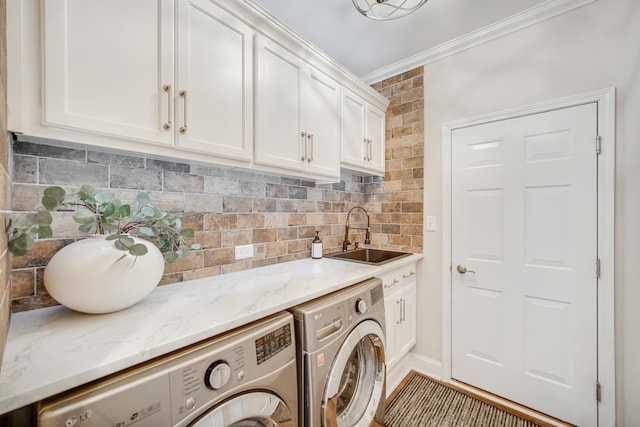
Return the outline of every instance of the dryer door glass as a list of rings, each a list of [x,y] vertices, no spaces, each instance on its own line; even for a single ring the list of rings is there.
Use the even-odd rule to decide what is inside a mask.
[[[247,394],[239,395],[216,406],[204,414],[191,424],[190,427],[212,427],[217,426],[240,427],[275,427],[287,425],[292,425],[293,422],[290,410],[280,398],[272,394],[263,392],[253,392]]]
[[[323,416],[323,422],[325,426],[336,425],[342,427],[364,425],[368,426],[374,417],[370,415],[377,412],[384,395],[384,376],[385,372],[383,334],[378,324],[372,321],[367,321],[358,326],[349,336],[336,356],[326,388],[325,393]]]

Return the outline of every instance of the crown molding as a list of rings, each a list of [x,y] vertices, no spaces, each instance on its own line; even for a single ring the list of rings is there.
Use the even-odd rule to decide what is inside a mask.
[[[477,30],[449,41],[360,77],[361,79],[370,84],[384,80],[420,66],[423,66],[517,31],[550,19],[593,2],[594,0],[547,0],[547,1]]]

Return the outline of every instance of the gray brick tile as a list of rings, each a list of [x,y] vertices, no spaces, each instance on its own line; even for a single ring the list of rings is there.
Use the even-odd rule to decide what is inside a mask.
[[[246,197],[241,197],[225,196],[223,199],[223,212],[252,212],[252,198]]]
[[[147,159],[146,165],[147,169],[152,170],[166,171],[184,173],[190,173],[191,166],[189,164],[185,163],[163,160],[153,159]]]
[[[90,163],[99,163],[113,166],[117,166],[129,168],[145,168],[145,160],[143,157],[139,157],[117,154],[94,151],[89,150],[87,153],[87,161]]]
[[[253,212],[278,212],[277,199],[269,198],[253,198]]]
[[[14,162],[13,179],[14,182],[29,183],[37,183],[38,158],[33,156],[29,156],[19,155],[15,154],[13,158]]]
[[[69,148],[30,142],[17,141],[13,143],[13,152],[17,154],[31,155],[43,157],[72,160],[85,161],[86,159],[86,150],[82,149]],[[33,139],[40,140],[46,143],[46,139],[33,138]]]
[[[266,184],[266,197],[273,198],[289,198],[288,186],[277,184]]]
[[[191,174],[195,175],[210,176],[222,177],[226,176],[227,172],[227,168],[198,164],[191,164]]]
[[[111,188],[117,188],[134,189],[150,191],[154,190],[159,192],[162,188],[162,172],[153,170],[137,169],[133,168],[111,167],[110,170],[110,184]]]
[[[39,158],[39,181],[41,184],[56,185],[74,185],[84,183],[99,187],[105,188],[109,186],[108,177],[108,167],[105,165],[81,162],[81,161],[66,160],[53,158]]]
[[[239,186],[238,181],[234,179],[230,179],[222,177],[214,177],[206,176],[204,179],[204,192],[209,194],[224,195],[237,195]]]
[[[297,212],[298,210],[298,200],[286,199],[278,199],[278,211],[281,212]]]
[[[289,198],[292,199],[307,199],[307,188],[305,187],[289,187]]]
[[[262,182],[244,181],[239,181],[239,195],[244,196],[261,197],[265,197],[266,193],[266,184]]]
[[[192,212],[215,213],[222,213],[223,207],[222,197],[214,195],[192,194],[185,194],[185,212]]]
[[[164,190],[168,191],[190,193],[204,193],[204,177],[202,176],[185,174],[170,172],[164,172]]]

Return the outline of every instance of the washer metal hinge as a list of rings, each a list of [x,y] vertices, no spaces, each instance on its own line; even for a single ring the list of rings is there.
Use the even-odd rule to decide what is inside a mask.
[[[601,385],[598,381],[596,384],[596,398],[599,403],[601,400]]]
[[[601,262],[599,258],[597,258],[596,265],[596,274],[598,279],[600,278],[601,274]]]
[[[596,135],[596,154],[601,154],[602,146],[602,137],[598,135],[597,137]]]

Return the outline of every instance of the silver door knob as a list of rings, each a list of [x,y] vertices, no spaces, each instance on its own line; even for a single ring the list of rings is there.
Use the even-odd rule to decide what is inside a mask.
[[[462,274],[469,273],[474,273],[475,275],[475,271],[469,270],[464,266],[462,265],[458,265],[457,268],[458,273]]]

